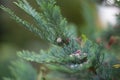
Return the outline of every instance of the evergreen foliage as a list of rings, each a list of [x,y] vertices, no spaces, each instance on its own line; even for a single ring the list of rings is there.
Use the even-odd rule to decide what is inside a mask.
[[[11,65],[9,67],[10,70],[12,75],[12,78],[9,78],[5,77],[2,79],[7,80],[36,80],[37,78],[37,73],[35,69],[30,65],[31,64],[27,62],[22,60],[17,60],[12,62],[11,61]],[[26,78],[26,76],[27,76],[27,77]]]
[[[44,40],[48,41],[51,44],[50,49],[46,50],[48,51],[42,50],[38,53],[33,52],[29,51],[22,51],[18,52],[18,56],[26,60],[39,63],[46,64],[51,70],[55,70],[66,73],[66,74],[74,76],[76,79],[77,80],[119,80],[120,78],[120,77],[117,76],[116,78],[114,75],[114,70],[115,71],[113,67],[114,64],[111,64],[112,61],[115,62],[112,60],[108,60],[105,58],[109,58],[110,59],[107,54],[103,54],[106,52],[102,44],[98,44],[94,43],[88,39],[87,39],[85,35],[81,35],[81,37],[78,37],[77,32],[74,25],[69,24],[66,20],[61,14],[59,6],[57,6],[55,0],[36,0],[36,1],[40,8],[42,12],[38,12],[25,0],[16,0],[18,1],[13,3],[16,5],[32,17],[36,24],[37,25],[33,25],[28,22],[29,21],[24,20],[19,17],[11,10],[10,9],[3,6],[0,7],[2,9],[8,13],[11,17],[13,19],[19,23],[23,24],[25,28],[39,36]],[[13,78],[4,78],[4,80],[36,80],[37,76],[37,74],[35,70],[27,63],[23,61],[15,61],[12,63],[12,67],[10,67],[11,73]],[[119,73],[119,70],[115,70],[118,72],[115,72],[115,73]],[[46,78],[42,78],[42,80],[46,80]]]

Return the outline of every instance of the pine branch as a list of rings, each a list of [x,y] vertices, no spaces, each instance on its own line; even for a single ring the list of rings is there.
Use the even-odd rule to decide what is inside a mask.
[[[39,29],[43,31],[45,31],[46,30],[47,33],[44,34],[44,36],[48,37],[48,39],[51,37],[54,36],[54,33],[52,33],[54,31],[52,28],[48,27],[47,22],[44,20],[44,17],[42,17],[40,13],[39,13],[29,5],[29,3],[25,0],[22,1],[21,0],[17,0],[17,2],[14,2],[18,7],[25,11],[26,13],[29,14],[30,16],[32,16],[36,23],[36,21]],[[48,34],[49,36],[47,36]],[[48,32],[50,32],[48,33]],[[51,35],[53,35],[51,36]],[[43,35],[42,35],[43,36]]]
[[[68,26],[69,26],[65,18],[62,17],[59,7],[55,5],[55,1],[54,0],[48,1],[50,0],[37,0],[38,5],[40,6],[43,11],[40,13],[36,11],[36,10],[32,8],[30,4],[25,0],[19,1],[21,0],[16,0],[18,1],[13,3],[23,10],[32,17],[37,25],[38,26],[33,26],[29,23],[28,22],[21,19],[12,12],[9,8],[5,8],[4,6],[1,6],[1,10],[2,9],[10,14],[12,19],[13,19],[26,26],[24,27],[31,31],[35,33],[41,37],[43,39],[49,41],[49,42],[57,45],[56,43],[56,39],[59,37],[66,39],[69,37],[69,38],[73,37],[74,33],[77,33],[75,32],[70,32],[70,30],[69,32],[70,28],[64,28]],[[73,30],[73,27],[72,28]]]
[[[59,27],[60,31],[59,29],[60,32],[63,31],[64,27],[66,27],[67,23],[68,22],[64,19],[66,18],[63,18],[61,14],[60,9],[59,7],[54,4],[56,4],[55,0],[36,0],[38,4],[40,7],[44,12],[42,13],[43,15],[49,23],[54,29],[58,29],[56,30],[57,32]]]
[[[70,58],[69,55],[70,55],[69,51],[67,54],[61,47],[53,46],[47,51],[45,51],[41,50],[39,54],[38,53],[26,51],[18,52],[18,54],[20,57],[25,59],[29,61],[32,61],[40,63],[53,63],[60,64],[64,64],[68,62],[69,62]]]
[[[61,59],[61,56],[64,56],[63,54],[65,53],[60,54],[61,50],[59,47],[54,47],[50,49],[51,50],[45,51],[41,50],[40,53],[41,54],[38,54],[34,52],[25,51],[19,52],[18,53],[19,56],[29,61],[34,61],[40,63],[61,63],[61,62],[63,58],[63,57]]]
[[[46,40],[53,45],[46,51],[42,50],[38,53],[28,51],[24,51],[18,52],[18,56],[26,60],[35,62],[40,63],[46,64],[50,64],[49,66],[52,64],[54,69],[64,71],[70,73],[79,73],[79,77],[81,78],[82,76],[80,72],[82,71],[86,71],[86,76],[88,76],[90,72],[91,73],[90,75],[92,79],[93,80],[97,79],[102,80],[100,79],[106,80],[107,78],[112,79],[110,76],[112,74],[108,74],[103,71],[105,70],[107,71],[106,67],[105,69],[103,65],[104,61],[104,57],[103,53],[104,50],[102,46],[95,44],[87,39],[85,35],[83,35],[79,38],[77,38],[77,33],[74,25],[69,24],[66,20],[62,15],[60,11],[60,9],[56,4],[55,0],[36,0],[37,3],[40,7],[42,11],[41,13],[37,12],[26,0],[17,0],[17,2],[14,2],[15,4],[16,5],[23,10],[29,15],[33,18],[37,25],[38,26],[34,26],[32,25],[28,22],[24,20],[23,20],[16,15],[10,9],[3,6],[0,7],[2,9],[9,14],[10,14],[11,18],[20,23],[24,25],[29,31],[33,32],[38,35],[44,40]],[[36,73],[32,67],[27,63],[25,62],[17,61],[12,63],[12,67],[10,67],[11,70],[13,75],[16,80],[22,80],[22,78],[26,76],[22,72],[26,73],[27,72],[30,70],[32,71],[28,76],[25,80],[36,80]],[[5,78],[5,80],[11,80],[13,79]],[[102,75],[100,75],[100,73],[105,73]],[[93,78],[92,75],[95,75]],[[112,69],[110,68],[109,70],[108,71]],[[87,72],[88,70],[88,74]]]
[[[13,19],[19,23],[23,24],[25,28],[32,32],[41,37],[43,36],[41,31],[39,30],[31,24],[28,22],[22,19],[15,15],[13,11],[10,10],[10,9],[3,6],[0,6],[1,10],[2,9],[10,15],[12,19]]]

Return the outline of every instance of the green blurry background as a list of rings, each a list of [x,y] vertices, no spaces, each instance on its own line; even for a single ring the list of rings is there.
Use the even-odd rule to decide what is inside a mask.
[[[0,9],[0,80],[4,76],[9,76],[10,74],[8,68],[9,62],[12,60],[16,59],[16,53],[17,51],[26,50],[34,51],[38,52],[41,49],[47,49],[49,44],[43,40],[42,40],[37,36],[36,36],[32,33],[22,27],[23,26],[19,24],[14,21],[15,20],[10,19],[10,15],[9,17],[8,14],[4,12]],[[101,29],[100,28],[101,24],[99,22],[97,14],[96,6],[92,1],[88,0],[57,0],[57,4],[60,6],[63,16],[66,17],[69,22],[74,24],[77,25],[78,34],[85,33],[89,38],[94,40],[94,38]],[[33,22],[31,17],[29,16],[24,12],[13,4],[12,2],[16,1],[14,0],[0,0],[0,4],[1,4],[10,8],[18,15],[24,19],[30,21],[31,23]],[[36,0],[27,0],[32,6],[38,10],[40,10],[39,9],[35,1]]]

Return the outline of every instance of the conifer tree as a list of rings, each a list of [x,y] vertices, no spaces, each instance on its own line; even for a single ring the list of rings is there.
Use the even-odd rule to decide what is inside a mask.
[[[37,25],[34,25],[23,19],[22,19],[15,14],[12,10],[6,7],[2,6],[0,6],[0,8],[9,14],[11,18],[21,24],[27,29],[44,40],[48,42],[52,46],[47,50],[42,50],[38,53],[22,50],[24,51],[19,51],[17,54],[22,60],[13,61],[10,67],[11,72],[12,76],[11,78],[5,77],[4,76],[4,80],[49,80],[49,76],[45,76],[44,73],[44,68],[41,70],[39,74],[37,74],[36,70],[27,62],[25,60],[33,62],[36,62],[40,64],[44,64],[48,68],[51,70],[60,72],[65,74],[69,80],[119,80],[120,78],[119,74],[120,70],[120,65],[115,62],[118,62],[116,58],[112,55],[108,53],[108,52],[102,44],[102,43],[97,44],[97,43],[90,41],[83,33],[80,37],[77,33],[75,25],[71,25],[62,15],[59,6],[56,5],[56,1],[54,0],[35,0],[42,11],[43,12],[39,12],[35,9],[25,0],[17,0],[14,4],[24,11],[30,16],[31,16],[36,24]],[[52,80],[56,77],[54,76],[53,76]],[[38,79],[37,78],[38,75]]]

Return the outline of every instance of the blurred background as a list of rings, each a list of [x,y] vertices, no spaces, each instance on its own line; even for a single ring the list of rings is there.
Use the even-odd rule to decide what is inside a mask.
[[[84,34],[90,39],[94,41],[98,39],[100,39],[101,35],[106,37],[107,35],[105,34],[104,36],[101,32],[106,31],[110,28],[108,27],[114,27],[118,26],[117,21],[116,15],[119,14],[120,11],[118,7],[113,4],[115,4],[115,0],[57,0],[57,4],[60,6],[63,16],[66,17],[69,23],[74,24],[78,27],[77,28],[79,36],[82,34],[80,33]],[[16,53],[17,51],[26,50],[32,51],[39,52],[40,49],[47,49],[49,44],[43,40],[41,40],[41,38],[37,36],[25,29],[24,28],[23,26],[15,22],[14,20],[10,19],[10,16],[6,13],[0,9],[0,80],[1,80],[1,77],[6,76],[10,76],[9,69],[8,71],[8,66],[10,61],[16,59]],[[17,15],[26,20],[34,24],[32,21],[32,18],[29,16],[24,12],[13,4],[14,1],[17,1],[15,0],[0,0],[0,5],[2,5],[6,6],[14,11]],[[27,0],[32,6],[38,10],[39,10],[38,6],[35,1],[36,0]],[[120,33],[119,30],[118,32]],[[110,39],[110,36],[109,37]]]

